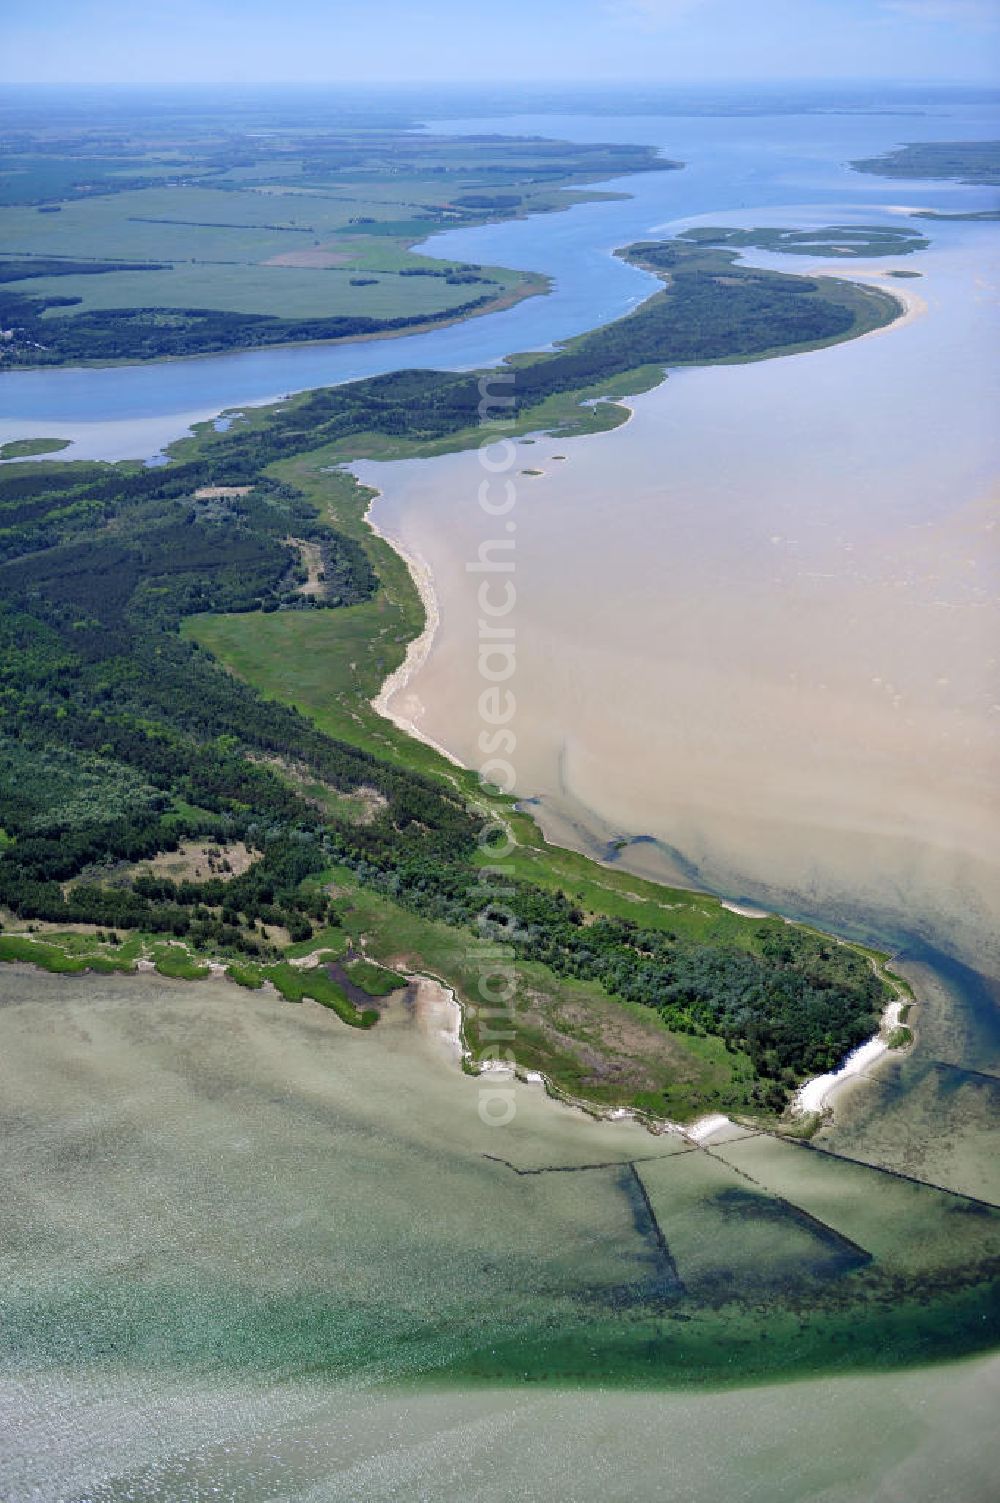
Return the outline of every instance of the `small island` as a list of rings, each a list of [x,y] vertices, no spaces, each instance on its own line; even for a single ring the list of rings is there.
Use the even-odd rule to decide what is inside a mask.
[[[71,440],[57,438],[40,437],[31,439],[13,440],[0,444],[0,461],[21,459],[51,454],[64,450],[70,446]]]
[[[929,241],[913,229],[882,226],[834,226],[802,230],[763,227],[750,229],[698,227],[683,231],[678,238],[703,246],[724,246],[734,248],[755,248],[780,253],[825,258],[868,258],[889,255],[907,255],[928,248]]]
[[[878,156],[851,161],[850,165],[857,171],[896,179],[936,179],[956,181],[971,185],[1000,186],[1000,140],[979,141],[948,141],[908,143]]]
[[[916,210],[911,217],[942,222],[995,222],[1000,220],[1000,210],[988,210],[961,212],[947,212],[932,210]]]

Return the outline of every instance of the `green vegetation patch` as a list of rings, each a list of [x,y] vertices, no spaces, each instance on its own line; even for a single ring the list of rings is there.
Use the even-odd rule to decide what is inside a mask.
[[[104,950],[81,947],[80,953],[72,953],[66,944],[64,936],[53,936],[51,940],[35,939],[20,935],[0,935],[0,961],[28,963],[57,974],[78,974],[88,971],[109,974],[115,972],[127,972],[133,969],[133,961],[130,955],[110,953]]]
[[[264,984],[264,978],[260,971],[251,966],[234,962],[228,965],[226,969],[227,976],[238,985],[250,990],[260,990]]]
[[[379,258],[363,256],[355,245],[338,266],[318,267],[273,264],[247,265],[236,276],[228,264],[201,266],[183,262],[156,270],[123,272],[112,277],[76,276],[42,276],[20,283],[17,295],[45,301],[42,326],[46,333],[61,320],[117,310],[156,310],[181,314],[191,321],[193,310],[208,307],[223,313],[263,316],[277,320],[370,319],[381,322],[419,315],[433,320],[462,307],[481,294],[494,299],[530,285],[545,286],[519,273],[478,267],[461,275],[445,275],[449,268],[415,278],[379,265]],[[381,273],[358,281],[358,267]],[[71,338],[73,330],[54,328],[55,337]],[[71,312],[62,299],[73,299]]]
[[[344,969],[351,982],[371,997],[387,996],[407,986],[407,978],[386,967],[359,957],[346,961]]]
[[[20,459],[62,451],[70,446],[71,440],[56,438],[39,437],[35,438],[8,441],[0,446],[0,460],[9,460]]]
[[[190,120],[182,142],[162,139],[155,122],[147,121],[129,140],[101,144],[98,133],[66,120],[61,133],[71,157],[42,159],[51,148],[47,132],[18,131],[18,143],[28,149],[5,156],[0,171],[0,237],[11,252],[0,260],[0,365],[39,365],[164,358],[286,343],[392,334],[487,311],[548,288],[544,277],[516,270],[434,260],[411,249],[443,229],[559,209],[587,197],[583,185],[632,172],[675,168],[651,147],[504,137],[469,138],[340,124],[331,132],[313,118],[306,132],[292,127],[284,112],[244,135],[228,118],[222,139],[201,120]]]
[[[283,962],[263,969],[263,978],[270,981],[286,1001],[297,1003],[309,998],[334,1011],[343,1021],[351,1026],[367,1028],[372,1026],[379,1020],[376,1010],[359,1009],[348,999],[342,987],[326,973],[322,966],[306,968]]]
[[[210,973],[208,967],[194,959],[186,946],[178,944],[161,944],[153,946],[152,953],[156,971],[160,974],[173,979],[194,980],[205,979]]]
[[[1000,186],[1000,140],[950,141],[908,143],[876,157],[852,161],[850,165],[857,171],[902,179],[937,179],[954,180],[973,185]]]
[[[801,230],[782,228],[760,228],[746,229],[698,227],[683,231],[678,238],[698,245],[735,248],[756,248],[778,253],[818,257],[866,258],[910,254],[927,248],[930,241],[912,229],[883,226],[858,226],[850,225]]]
[[[711,899],[640,883],[545,846],[531,820],[374,714],[368,702],[424,621],[405,563],[363,525],[368,493],[337,466],[353,456],[441,452],[480,441],[482,392],[477,372],[401,371],[297,398],[178,444],[168,467],[21,464],[0,475],[0,644],[9,663],[0,822],[14,840],[0,854],[0,899],[22,920],[88,923],[155,936],[155,962],[170,975],[204,974],[203,955],[219,955],[296,1001],[309,995],[355,1026],[370,1026],[378,1015],[349,994],[374,995],[346,966],[342,982],[327,971],[362,937],[372,959],[441,975],[470,1000],[470,936],[510,949],[518,981],[518,1059],[577,1097],[683,1118],[705,1106],[776,1113],[802,1076],[829,1068],[872,1031],[889,993],[865,954],[804,929],[737,917]],[[655,384],[665,365],[753,358],[840,341],[897,316],[892,297],[836,279],[808,278],[738,266],[736,251],[667,240],[627,248],[628,259],[658,271],[667,285],[633,314],[547,354],[519,357],[507,432],[588,430],[621,420],[609,397]],[[260,856],[238,876],[136,869],[195,838],[222,847],[241,842]],[[504,821],[517,839],[509,895],[494,903],[477,838],[486,817]],[[322,558],[323,592],[303,597],[305,540]],[[466,1026],[475,1048],[484,1041],[471,1011]],[[359,974],[378,988],[396,978]]]

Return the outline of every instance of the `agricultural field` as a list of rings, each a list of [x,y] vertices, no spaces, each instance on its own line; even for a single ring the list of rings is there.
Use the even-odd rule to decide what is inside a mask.
[[[423,275],[406,275],[382,263],[395,257],[379,255],[381,247],[359,247],[337,252],[339,263],[324,267],[247,263],[235,277],[231,266],[178,263],[163,269],[116,273],[110,276],[48,277],[23,281],[18,292],[47,299],[73,297],[81,311],[110,310],[128,306],[181,310],[197,307],[298,319],[325,316],[366,316],[382,319],[452,310],[469,301],[469,283],[494,298],[530,285],[530,280],[515,272],[477,268],[476,272],[445,276],[439,266]],[[66,316],[62,308],[49,308],[42,316],[47,321]],[[412,257],[410,266],[435,265],[425,258]]]
[[[220,136],[208,127],[175,138],[168,121],[100,131],[28,118],[0,156],[0,331],[0,363],[19,366],[156,358],[287,342],[358,337],[484,312],[546,289],[546,280],[530,273],[434,259],[423,244],[438,230],[565,208],[587,196],[587,185],[638,171],[676,167],[649,148],[500,137],[482,141],[402,129],[295,127],[284,118]]]

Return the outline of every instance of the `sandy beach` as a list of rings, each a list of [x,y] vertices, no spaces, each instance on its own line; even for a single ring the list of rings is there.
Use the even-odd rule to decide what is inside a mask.
[[[791,1109],[794,1115],[800,1116],[828,1111],[832,1108],[834,1096],[841,1087],[866,1075],[869,1070],[891,1052],[887,1040],[893,1029],[899,1026],[904,999],[896,997],[887,1006],[883,1013],[879,1032],[850,1053],[836,1070],[807,1080],[796,1092]]]
[[[380,529],[372,518],[371,510],[380,493],[376,492],[365,513],[365,520],[372,532],[394,550],[405,562],[423,606],[425,622],[422,632],[409,643],[404,660],[384,681],[379,692],[371,701],[373,709],[405,733],[427,745],[458,767],[465,765],[444,746],[422,731],[413,717],[422,707],[422,701],[415,694],[400,702],[399,708],[392,708],[392,702],[404,694],[413,678],[428,658],[440,623],[439,607],[429,567],[421,558],[405,550],[399,541]]]
[[[853,273],[844,279],[875,286],[889,294],[903,306],[903,313],[889,323],[858,337],[863,340],[897,331],[913,323],[928,312],[928,305],[925,299],[912,290],[900,286],[899,282],[887,269],[877,272]]]

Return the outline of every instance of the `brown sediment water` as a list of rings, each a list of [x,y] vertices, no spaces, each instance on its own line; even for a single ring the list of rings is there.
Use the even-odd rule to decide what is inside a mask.
[[[674,372],[662,386],[631,401],[633,420],[615,432],[573,440],[540,438],[528,452],[540,476],[516,474],[516,719],[518,792],[540,799],[534,812],[551,838],[600,852],[610,837],[649,837],[618,858],[668,878],[686,870],[717,889],[924,936],[983,969],[1000,968],[1000,835],[999,530],[1000,449],[992,422],[997,310],[995,283],[983,277],[982,251],[953,249],[922,257],[924,314],[878,338],[763,363]],[[477,761],[476,576],[465,571],[491,527],[476,501],[483,470],[474,452],[358,469],[381,493],[371,509],[379,529],[426,562],[441,613],[434,640],[405,688],[407,719],[470,766]]]

